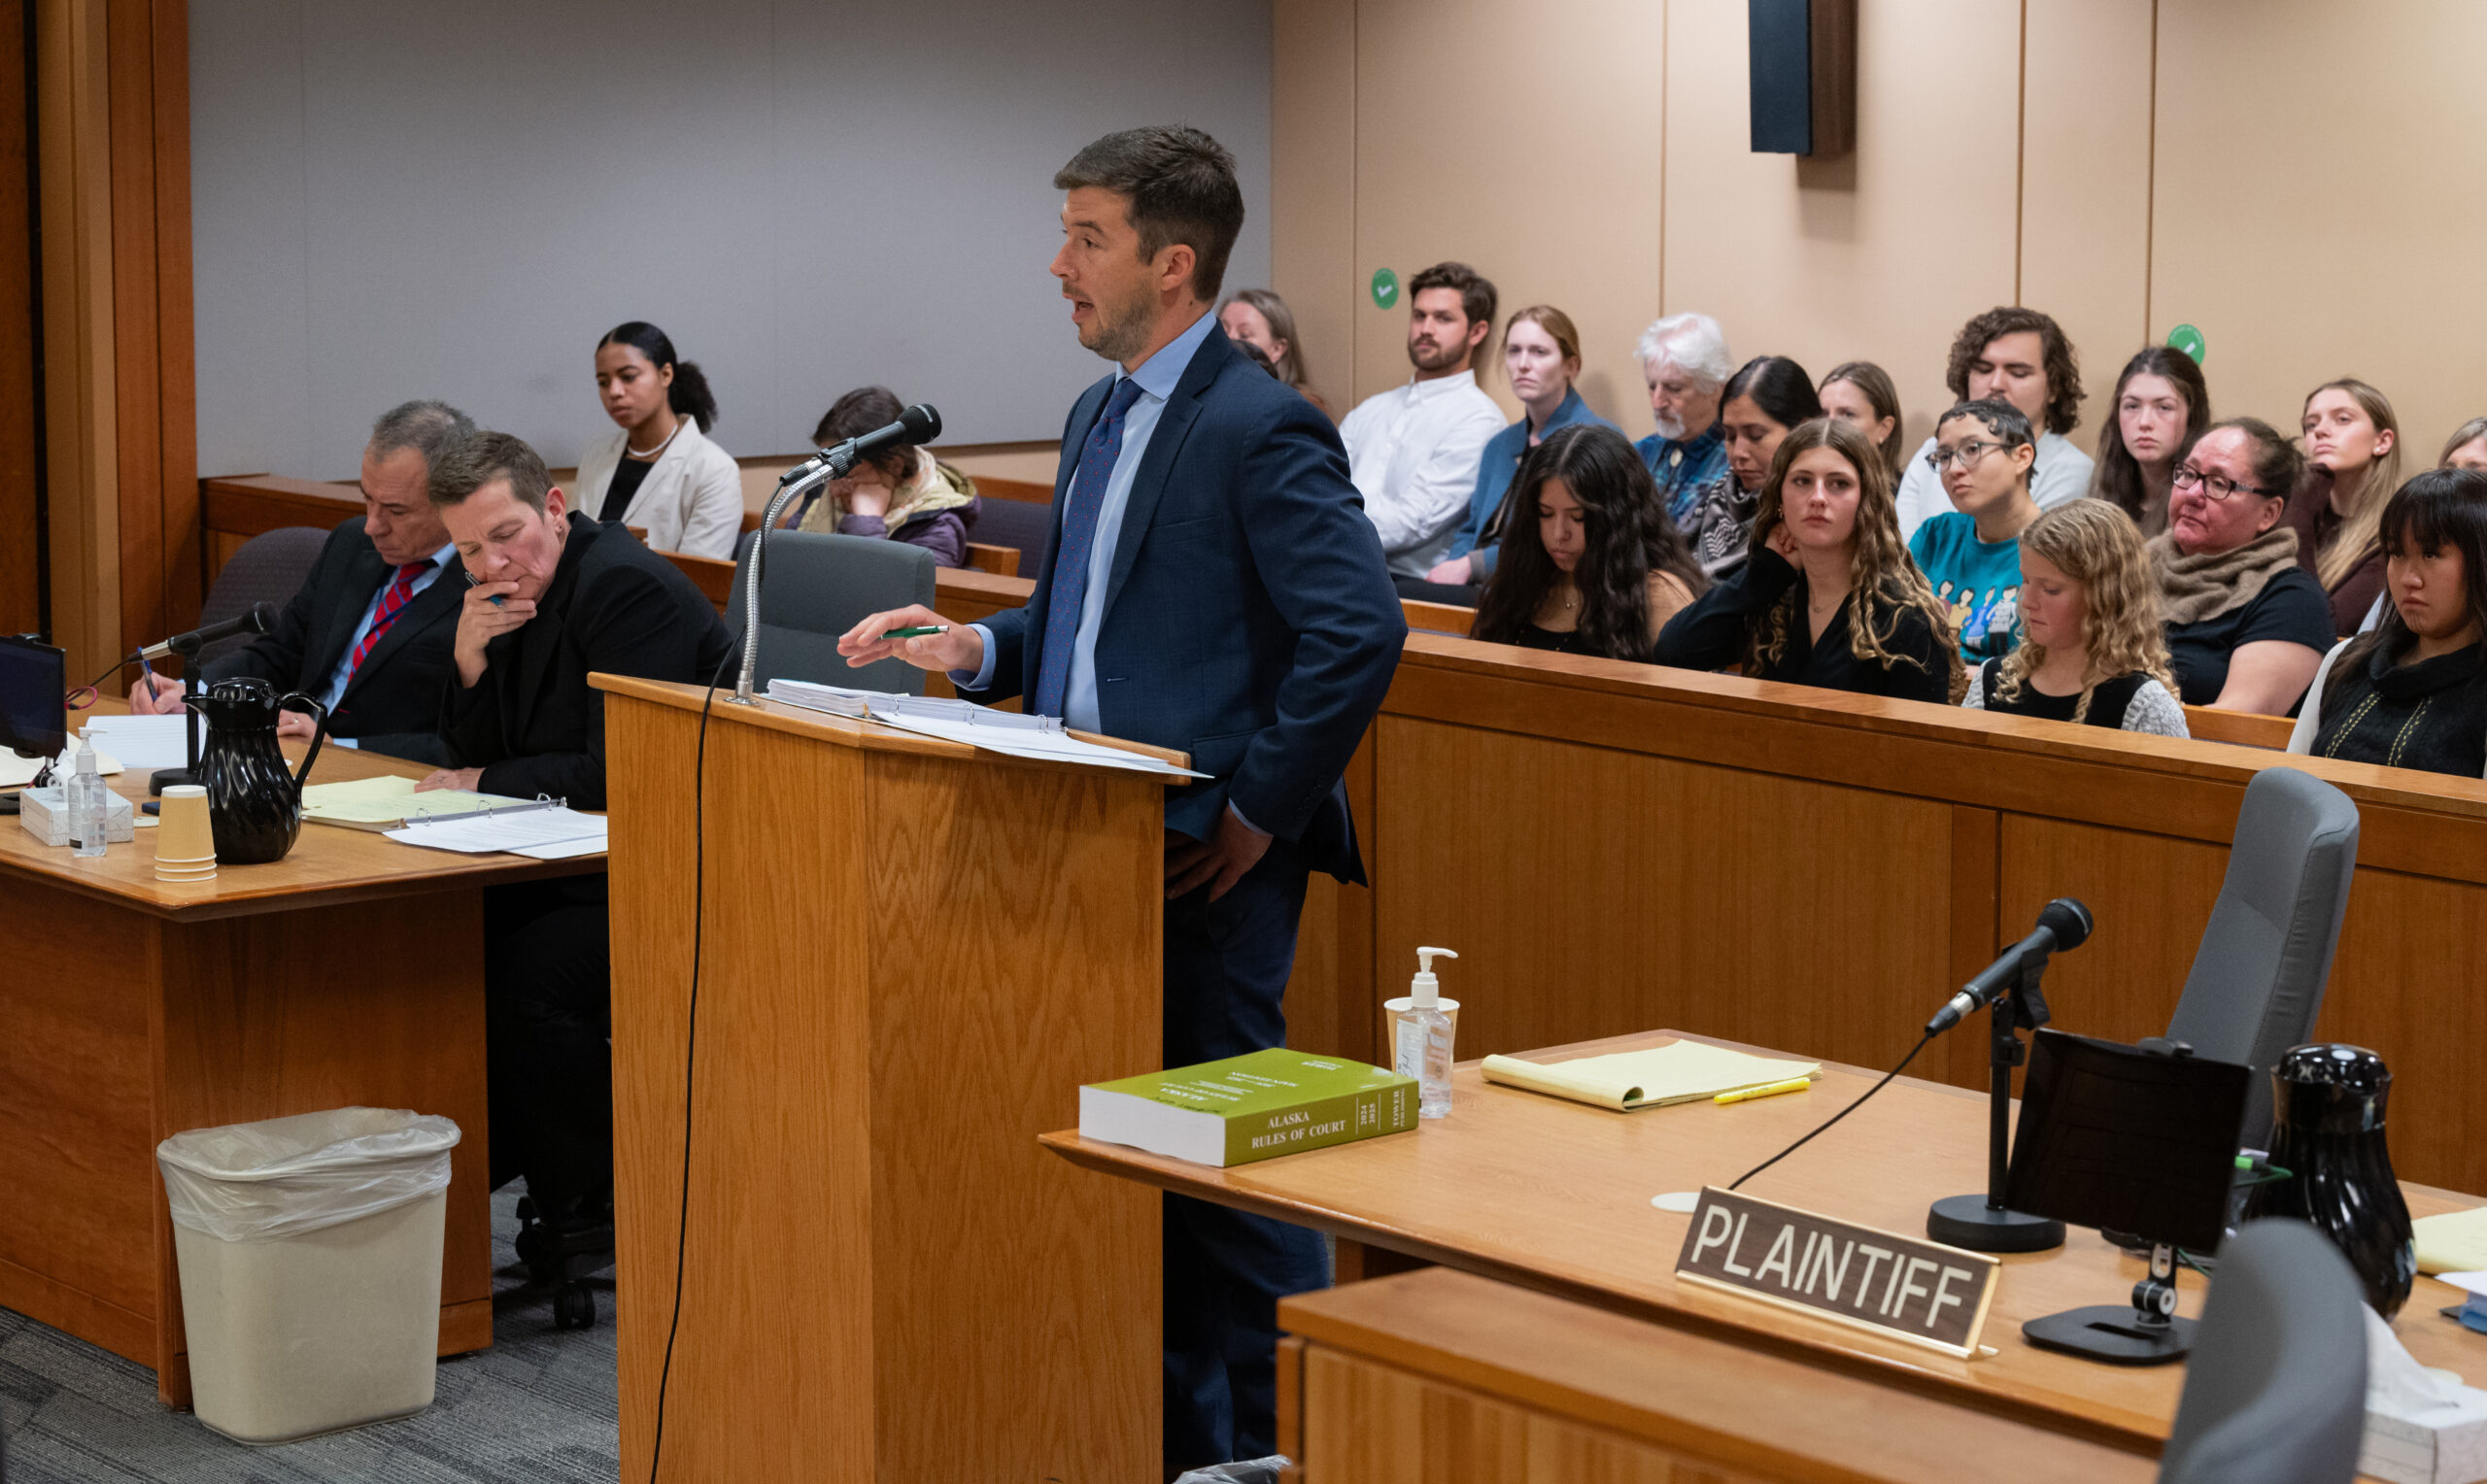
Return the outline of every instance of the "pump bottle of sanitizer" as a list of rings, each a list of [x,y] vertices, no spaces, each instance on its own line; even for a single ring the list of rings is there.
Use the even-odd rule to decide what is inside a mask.
[[[1455,951],[1422,946],[1416,950],[1420,966],[1411,985],[1412,1005],[1397,1022],[1394,1071],[1418,1081],[1420,1118],[1430,1119],[1446,1118],[1451,1110],[1454,1022],[1441,1007],[1438,980],[1431,967],[1434,957],[1457,959]]]

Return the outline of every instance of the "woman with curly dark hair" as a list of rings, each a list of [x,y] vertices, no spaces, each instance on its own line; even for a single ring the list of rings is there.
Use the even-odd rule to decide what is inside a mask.
[[[2050,509],[2088,494],[2094,472],[2094,460],[2064,437],[2077,425],[2083,393],[2075,350],[2060,326],[2049,315],[2017,306],[2000,306],[1972,318],[1955,337],[1947,369],[1947,385],[1959,401],[2000,398],[2014,404],[2040,433],[2031,477],[2031,490],[2041,509]],[[1896,497],[1897,520],[1905,541],[1925,520],[1952,509],[1940,483],[1925,460],[1935,444],[1929,437],[1906,466]]]
[[[1637,451],[1621,434],[1604,423],[1577,423],[1557,429],[1523,456],[1500,515],[1503,553],[1482,597],[1472,633],[1478,639],[1550,651],[1644,661],[1664,623],[1708,588],[1688,546],[1660,508],[1654,482]]]
[[[1965,691],[1965,672],[1943,610],[1898,536],[1888,465],[1863,432],[1842,419],[1821,418],[1802,423],[1780,442],[1753,521],[1754,540],[1745,568],[1676,616],[1658,636],[1655,663],[1713,670],[1741,660],[1746,676],[1941,704],[1956,704]]]

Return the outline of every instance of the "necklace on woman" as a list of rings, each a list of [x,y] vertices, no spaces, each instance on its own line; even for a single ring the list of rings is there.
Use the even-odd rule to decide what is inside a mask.
[[[653,449],[643,451],[630,446],[626,435],[626,452],[631,457],[644,460],[653,459],[661,455],[679,433],[683,424],[683,420],[677,418],[673,430]]]

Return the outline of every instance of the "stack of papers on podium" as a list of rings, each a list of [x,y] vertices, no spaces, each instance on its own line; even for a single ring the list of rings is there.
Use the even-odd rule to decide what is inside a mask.
[[[1720,1094],[1819,1075],[1821,1062],[1761,1058],[1690,1040],[1679,1040],[1659,1048],[1540,1063],[1510,1057],[1487,1056],[1482,1069],[1487,1080],[1620,1111],[1710,1099]]]
[[[911,696],[780,679],[771,680],[767,693],[770,700],[844,716],[867,718],[878,724],[1013,757],[1108,767],[1188,778],[1210,777],[1149,756],[1082,741],[1066,733],[1059,719],[1001,711],[965,700]]]

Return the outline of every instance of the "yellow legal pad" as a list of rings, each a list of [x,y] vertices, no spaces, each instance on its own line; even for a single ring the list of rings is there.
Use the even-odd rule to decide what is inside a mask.
[[[413,819],[468,813],[520,802],[514,798],[463,791],[439,790],[416,793],[416,780],[396,775],[306,786],[302,791],[305,821],[375,831],[398,828]]]
[[[1801,1078],[1818,1078],[1822,1063],[1760,1057],[1688,1040],[1679,1040],[1659,1048],[1588,1057],[1545,1064],[1511,1057],[1487,1056],[1482,1069],[1490,1081],[1620,1111],[1708,1099],[1723,1093]]]
[[[2417,1219],[2413,1224],[2418,1269],[2424,1273],[2464,1272],[2487,1269],[2487,1206]]]

